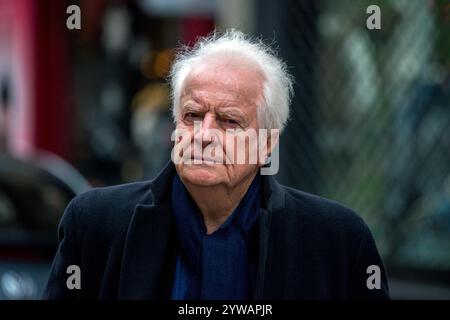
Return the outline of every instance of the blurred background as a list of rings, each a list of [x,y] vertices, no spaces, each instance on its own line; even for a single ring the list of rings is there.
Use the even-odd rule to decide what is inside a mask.
[[[341,1],[271,0],[41,0],[0,0],[0,299],[35,299],[42,293],[57,244],[56,227],[66,205],[74,196],[93,187],[152,178],[170,158],[172,123],[169,113],[169,89],[165,81],[176,47],[181,44],[191,44],[216,28],[220,30],[233,27],[262,38],[279,50],[281,57],[286,60],[296,81],[291,120],[281,139],[279,182],[336,200],[354,209],[363,217],[372,230],[386,265],[393,299],[450,299],[450,2],[442,0]],[[366,8],[373,3],[381,8],[381,30],[368,30]],[[74,4],[81,8],[81,30],[68,30],[66,8]]]

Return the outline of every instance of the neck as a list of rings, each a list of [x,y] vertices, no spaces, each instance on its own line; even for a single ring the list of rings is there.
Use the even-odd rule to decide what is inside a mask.
[[[257,173],[257,169],[255,172],[247,176],[241,181],[232,187],[221,184],[213,186],[201,186],[185,183],[186,188],[197,205],[203,217],[205,225],[207,230],[207,234],[210,234],[217,230],[227,219],[231,215],[242,199],[247,191]]]

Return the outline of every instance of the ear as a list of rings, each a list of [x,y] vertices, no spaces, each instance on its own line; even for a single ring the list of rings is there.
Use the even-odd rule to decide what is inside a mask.
[[[261,148],[261,150],[259,150],[259,166],[261,167],[267,164],[268,161],[274,149],[277,145],[279,141],[279,129],[272,129],[266,131],[266,134],[261,134],[261,131],[259,137],[259,141]],[[264,149],[264,145],[265,143],[265,147]]]

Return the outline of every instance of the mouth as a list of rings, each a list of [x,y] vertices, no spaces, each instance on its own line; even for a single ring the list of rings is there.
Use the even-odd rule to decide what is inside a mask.
[[[217,162],[216,159],[210,157],[206,157],[198,156],[193,155],[192,157],[191,155],[191,164],[220,164],[220,162]]]

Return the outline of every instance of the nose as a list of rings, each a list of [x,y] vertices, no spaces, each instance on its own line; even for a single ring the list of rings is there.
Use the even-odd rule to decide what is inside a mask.
[[[209,113],[206,113],[204,117],[202,123],[202,129],[207,132],[209,129],[213,129],[217,128],[217,124],[216,121],[215,116]]]
[[[199,132],[197,132],[196,137],[197,143],[199,143],[201,138],[201,142],[202,148],[204,148],[208,145],[214,141],[215,137],[212,130],[210,129],[217,129],[217,124],[215,116],[211,114],[207,113],[204,117]]]

